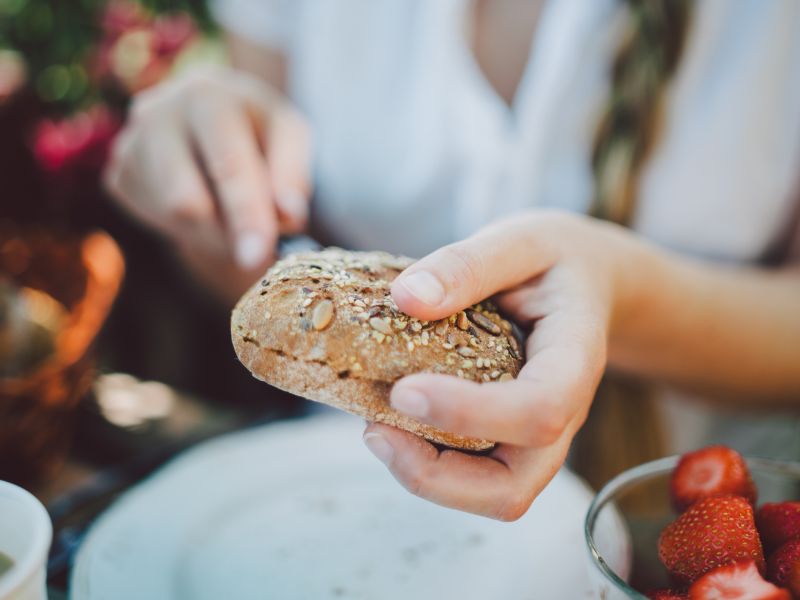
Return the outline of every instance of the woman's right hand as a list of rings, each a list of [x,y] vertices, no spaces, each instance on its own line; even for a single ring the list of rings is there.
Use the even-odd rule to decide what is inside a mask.
[[[205,255],[220,260],[233,259],[241,271],[254,271],[272,261],[278,234],[300,231],[306,224],[310,189],[311,134],[304,119],[281,94],[263,81],[242,72],[219,68],[191,73],[149,89],[135,97],[127,123],[114,145],[104,178],[109,189],[127,210],[174,241],[185,255]]]

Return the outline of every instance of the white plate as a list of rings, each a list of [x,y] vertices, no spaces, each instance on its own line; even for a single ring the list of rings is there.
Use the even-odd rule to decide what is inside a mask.
[[[510,525],[439,507],[413,496],[400,487],[363,446],[360,438],[363,422],[346,416],[328,416],[277,424],[216,439],[186,453],[122,497],[92,528],[78,555],[71,583],[71,597],[75,600],[185,600],[255,599],[306,600],[337,599],[481,599],[586,598],[589,590],[582,522],[592,494],[578,478],[563,469],[523,518]]]

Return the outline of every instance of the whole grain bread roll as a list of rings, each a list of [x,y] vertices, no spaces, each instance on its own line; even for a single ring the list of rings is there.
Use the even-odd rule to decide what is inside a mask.
[[[231,332],[236,355],[255,377],[298,396],[325,403],[375,422],[382,422],[414,433],[434,442],[459,449],[486,450],[495,442],[445,432],[394,411],[387,400],[391,386],[399,377],[418,372],[444,373],[479,382],[501,381],[515,377],[522,365],[521,349],[509,323],[487,301],[439,321],[421,321],[400,312],[390,296],[390,282],[414,261],[382,252],[352,252],[330,247],[322,251],[295,254],[276,263],[240,300],[232,313]]]

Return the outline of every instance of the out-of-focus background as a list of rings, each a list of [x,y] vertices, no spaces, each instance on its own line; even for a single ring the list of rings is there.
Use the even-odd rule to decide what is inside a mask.
[[[14,277],[27,266],[17,254],[14,235],[30,229],[53,235],[60,233],[79,235],[98,229],[106,230],[120,246],[126,264],[126,278],[100,343],[103,369],[123,369],[140,377],[156,379],[229,402],[248,394],[252,387],[232,390],[229,375],[240,371],[222,338],[227,336],[227,323],[211,316],[222,307],[210,305],[204,294],[195,294],[159,238],[135,226],[111,204],[99,185],[101,167],[108,148],[124,117],[130,96],[177,71],[198,63],[224,60],[203,1],[163,2],[80,0],[65,2],[38,0],[0,0],[0,218],[2,222],[2,273]]]
[[[197,290],[173,258],[166,242],[122,215],[102,190],[100,173],[110,145],[123,122],[131,95],[197,63],[225,61],[203,0],[164,1],[112,0],[0,0],[0,478],[24,485],[49,503],[59,537],[67,518],[80,534],[80,498],[104,498],[153,468],[184,445],[222,431],[303,412],[302,404],[255,381],[236,361],[229,339],[228,309]]]

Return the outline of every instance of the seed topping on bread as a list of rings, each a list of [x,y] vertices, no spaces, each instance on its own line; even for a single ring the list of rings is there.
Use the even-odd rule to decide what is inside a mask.
[[[334,247],[319,252],[295,254],[276,263],[241,299],[232,313],[231,334],[239,360],[258,378],[299,395],[333,405],[366,418],[398,426],[437,442],[468,449],[485,449],[492,446],[492,441],[476,440],[437,430],[393,411],[387,400],[392,383],[408,374],[425,372],[448,374],[481,383],[512,380],[522,367],[522,349],[511,324],[500,315],[488,300],[436,321],[419,320],[400,311],[390,295],[391,282],[414,261],[382,252],[349,252]]]

